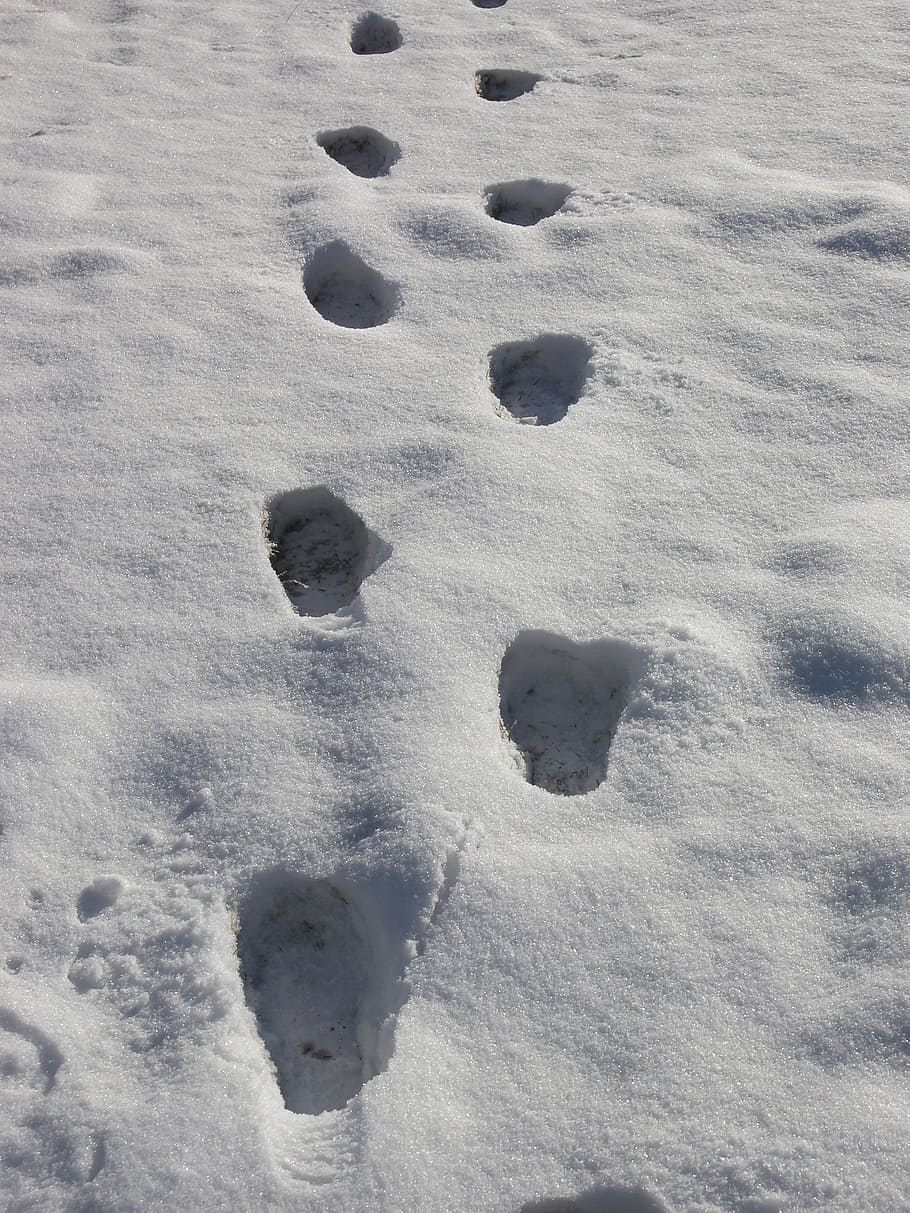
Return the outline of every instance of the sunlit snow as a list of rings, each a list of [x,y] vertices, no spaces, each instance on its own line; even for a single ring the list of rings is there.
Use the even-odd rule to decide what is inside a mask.
[[[0,1208],[11,1213],[904,1213],[910,1206],[910,418],[907,8],[891,1],[399,0],[389,9],[311,0],[8,0],[0,7],[3,534],[0,556]]]

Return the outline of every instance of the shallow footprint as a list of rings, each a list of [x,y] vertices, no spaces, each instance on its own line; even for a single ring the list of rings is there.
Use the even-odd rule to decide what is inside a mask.
[[[355,126],[348,128],[320,132],[316,137],[316,142],[331,158],[357,176],[371,178],[387,175],[391,167],[400,158],[400,146],[372,128],[364,126]]]
[[[267,503],[263,518],[263,527],[271,563],[297,613],[305,616],[320,617],[339,611],[353,602],[363,581],[389,553],[389,549],[345,502],[323,487],[294,490],[277,495]]]
[[[594,347],[583,339],[569,335],[543,334],[533,340],[501,344],[492,351],[489,358],[489,380],[492,392],[497,399],[496,409],[499,414],[524,424],[549,425],[561,421],[579,397],[591,372],[590,361]]]
[[[537,74],[525,71],[505,69],[480,69],[475,74],[475,89],[479,96],[488,101],[502,102],[513,100],[533,90],[543,77]]]
[[[487,187],[485,194],[486,201],[485,208],[487,214],[498,221],[519,226],[532,226],[553,215],[564,205],[571,192],[570,187],[562,184],[548,183],[538,179],[507,182]]]
[[[350,45],[353,52],[360,55],[391,53],[402,46],[402,37],[397,22],[390,18],[386,18],[375,12],[370,11],[361,15],[354,24],[351,31]]]
[[[13,1080],[36,1093],[49,1094],[57,1084],[57,1074],[64,1062],[63,1054],[51,1037],[23,1018],[14,1009],[0,1006],[0,1079]]]
[[[669,1213],[665,1203],[642,1188],[635,1188],[616,1185],[591,1189],[574,1198],[556,1198],[532,1202],[522,1206],[521,1213]]]
[[[266,872],[255,879],[239,912],[238,953],[247,1000],[256,1017],[258,1029],[273,1063],[282,1097],[289,1111],[314,1116],[343,1107],[380,1068],[379,1037],[380,1023],[366,1011],[372,975],[372,957],[365,924],[346,896],[328,880],[311,880],[291,872]]]
[[[557,795],[586,794],[599,786],[606,776],[609,750],[632,687],[643,666],[643,654],[632,646],[616,640],[576,643],[563,636],[543,631],[529,631],[518,634],[503,658],[499,677],[501,731],[511,744],[513,756],[528,782]]]
[[[318,249],[306,263],[303,273],[303,286],[309,301],[324,319],[338,326],[352,328],[370,328],[386,323],[397,310],[400,300],[398,287],[369,266],[342,241],[335,241]]]

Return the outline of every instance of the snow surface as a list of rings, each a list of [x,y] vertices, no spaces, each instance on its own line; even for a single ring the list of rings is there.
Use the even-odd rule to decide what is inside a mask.
[[[898,1],[397,0],[393,11],[305,0],[6,0],[0,13],[3,482],[0,840],[0,1187],[9,1213],[270,1210],[538,1213],[900,1213],[910,1208],[910,837],[908,831],[910,508],[907,313],[910,243],[908,10]]]

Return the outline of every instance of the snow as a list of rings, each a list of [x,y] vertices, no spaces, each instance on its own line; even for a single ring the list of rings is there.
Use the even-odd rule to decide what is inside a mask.
[[[907,288],[910,257],[905,10],[888,0],[826,4],[399,0],[392,11],[305,0],[13,0],[0,15],[4,156],[0,209],[4,444],[0,697],[0,1190],[9,1213],[255,1210],[393,1213],[903,1213],[908,1207],[910,848],[907,826],[910,699]]]

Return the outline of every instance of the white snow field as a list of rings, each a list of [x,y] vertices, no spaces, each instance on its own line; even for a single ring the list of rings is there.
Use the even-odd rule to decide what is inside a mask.
[[[910,15],[902,0],[397,0],[388,8],[326,0],[7,0],[0,5],[0,329],[3,456],[0,564],[0,1204],[5,1213],[816,1213],[905,1213],[910,1207],[910,355]]]

